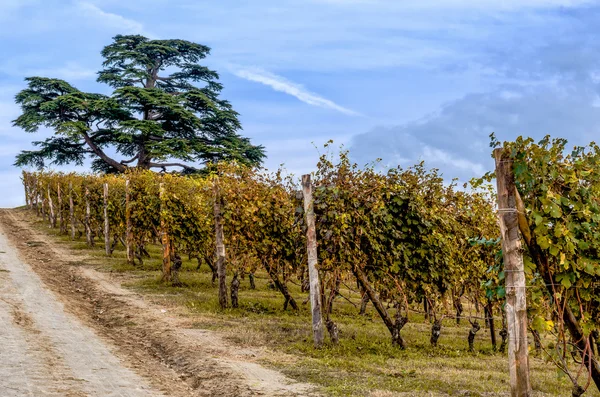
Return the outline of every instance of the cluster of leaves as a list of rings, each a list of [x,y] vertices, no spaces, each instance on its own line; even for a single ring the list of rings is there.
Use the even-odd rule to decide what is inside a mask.
[[[566,362],[569,357],[567,351],[572,349],[579,354],[596,384],[600,386],[600,369],[596,360],[592,359],[593,343],[597,342],[600,325],[600,211],[600,148],[594,142],[585,147],[575,147],[571,150],[567,150],[567,140],[547,137],[538,142],[520,137],[513,142],[505,142],[502,149],[513,162],[513,173],[521,207],[519,212],[521,232],[529,254],[525,262],[530,274],[530,310],[536,314],[532,325],[540,332],[547,331],[558,337],[553,356],[559,367],[569,375]],[[492,135],[492,147],[501,145]],[[570,376],[577,388],[576,377]],[[558,346],[563,346],[560,352]]]
[[[493,244],[470,244],[472,239],[492,241],[498,234],[489,192],[481,189],[466,192],[446,184],[436,170],[427,171],[422,163],[408,169],[395,168],[384,174],[372,168],[358,168],[343,152],[337,161],[323,155],[314,174],[313,190],[320,269],[327,319],[341,282],[350,285],[356,282],[362,291],[372,291],[369,295],[388,328],[394,323],[382,302],[394,305],[397,317],[403,312],[406,318],[410,303],[427,300],[440,315],[448,298],[458,290],[466,291],[476,297],[484,294],[482,286],[490,277],[488,269],[496,263],[497,246]],[[128,211],[137,258],[142,260],[145,245],[158,242],[163,233],[167,233],[172,249],[215,267],[214,203],[219,203],[223,219],[228,269],[237,275],[252,274],[259,268],[264,268],[291,308],[298,307],[286,285],[295,278],[304,284],[306,280],[306,232],[301,189],[292,177],[285,177],[281,171],[271,174],[237,164],[217,164],[210,175],[187,177],[134,169],[122,175],[105,176],[44,173],[23,174],[26,186],[40,183],[51,186],[72,184],[77,216],[82,226],[85,221],[85,188],[89,190],[92,228],[103,234],[103,184],[109,183],[109,221],[112,234],[124,242]],[[125,207],[126,191],[129,197],[129,212]]]
[[[422,163],[408,169],[392,169],[386,174],[377,173],[373,168],[360,168],[350,162],[343,152],[337,164],[327,157],[322,157],[315,175],[315,206],[321,271],[333,272],[340,269],[357,277],[361,289],[375,292],[378,299],[386,300],[396,307],[396,318],[400,318],[400,310],[407,309],[411,301],[427,300],[434,307],[441,311],[451,291],[470,285],[474,294],[478,295],[485,278],[485,272],[495,261],[496,245],[470,245],[470,239],[492,239],[497,237],[498,232],[490,193],[484,190],[468,192],[457,190],[454,184],[446,185],[436,170],[427,171]],[[394,337],[394,322],[381,304],[378,311]],[[374,296],[370,293],[370,298],[377,307]]]

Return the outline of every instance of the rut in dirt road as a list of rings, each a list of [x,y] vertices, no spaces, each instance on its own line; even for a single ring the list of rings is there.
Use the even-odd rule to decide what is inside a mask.
[[[11,368],[32,368],[37,365],[33,381],[23,381],[29,385],[52,385],[45,395],[77,396],[82,395],[108,395],[137,396],[137,390],[144,390],[141,395],[159,395],[153,389],[172,397],[249,397],[253,396],[304,397],[317,397],[321,395],[314,385],[295,381],[275,370],[261,366],[259,358],[272,353],[267,350],[244,348],[231,344],[210,330],[198,329],[186,315],[178,315],[175,310],[166,312],[163,306],[122,287],[119,281],[87,264],[87,257],[76,255],[65,245],[58,243],[45,233],[34,228],[37,220],[24,209],[0,210],[0,232],[4,233],[1,237],[0,267],[8,271],[0,273],[0,297],[7,302],[3,317],[16,324],[10,331],[25,333],[9,337],[21,345],[12,350],[23,352],[33,351],[25,360],[22,353]],[[99,371],[115,370],[120,383],[114,383],[120,392],[94,391],[95,378],[87,379],[77,364],[78,348],[86,343],[78,342],[68,346],[73,336],[61,337],[72,330],[52,330],[36,316],[44,318],[45,312],[54,316],[58,313],[75,321],[75,330],[85,328],[93,345],[105,343],[115,355]],[[27,303],[21,285],[35,292],[31,300],[36,304]],[[40,299],[37,295],[44,294],[43,301],[52,301],[54,306],[36,306]],[[117,368],[124,368],[139,376],[135,380]],[[23,394],[14,393],[1,395],[42,395],[34,390]],[[24,338],[30,330],[35,337],[30,339]],[[100,376],[111,382],[112,374]],[[137,385],[137,389],[128,390],[131,384]],[[4,370],[0,361],[0,378]],[[19,261],[14,247],[18,247]],[[5,384],[0,382],[0,392]]]
[[[28,265],[19,260],[16,251],[9,243],[4,232],[0,228],[0,320],[2,327],[0,334],[0,393],[1,397],[43,396],[161,396],[162,394],[152,390],[143,379],[122,364],[93,332],[64,310],[62,305],[51,292],[47,290],[39,278]]]

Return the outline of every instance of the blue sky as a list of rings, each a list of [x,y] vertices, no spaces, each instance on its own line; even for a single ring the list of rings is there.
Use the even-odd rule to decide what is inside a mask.
[[[383,164],[408,166],[424,159],[429,166],[440,168],[446,177],[466,180],[492,168],[488,135],[494,131],[500,139],[511,139],[521,134],[539,138],[546,134],[568,138],[572,144],[584,144],[597,139],[600,128],[600,8],[595,1],[573,0],[314,0],[242,1],[160,0],[1,0],[0,5],[0,183],[0,207],[23,204],[18,168],[12,167],[14,156],[34,139],[41,139],[48,131],[33,136],[10,126],[20,112],[13,102],[14,94],[24,87],[23,78],[34,75],[63,78],[80,89],[108,93],[107,87],[95,83],[95,74],[100,68],[100,50],[117,34],[139,33],[155,38],[180,38],[208,45],[213,50],[205,65],[217,70],[225,87],[223,94],[241,115],[245,135],[266,147],[268,154],[267,167],[275,168],[282,163],[295,174],[313,170],[323,143],[331,139],[349,149],[354,160],[363,165],[381,157]]]

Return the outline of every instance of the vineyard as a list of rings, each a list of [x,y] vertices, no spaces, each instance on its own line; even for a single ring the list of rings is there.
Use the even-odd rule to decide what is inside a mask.
[[[475,340],[483,327],[489,332],[488,348],[492,355],[510,352],[509,328],[513,317],[507,319],[505,305],[515,291],[506,283],[517,279],[503,263],[503,251],[509,253],[501,236],[507,235],[500,226],[515,223],[519,234],[512,235],[525,247],[509,254],[521,256],[527,303],[525,339],[532,341],[537,355],[566,375],[574,395],[582,395],[593,382],[600,385],[600,367],[595,359],[599,349],[600,297],[598,289],[600,234],[600,198],[599,151],[595,144],[565,154],[566,141],[546,139],[538,143],[521,139],[496,149],[497,170],[507,163],[508,207],[498,206],[496,191],[490,184],[494,173],[464,186],[445,182],[441,174],[420,164],[406,169],[396,168],[384,173],[352,164],[347,155],[321,157],[315,172],[301,181],[280,171],[272,173],[233,164],[218,164],[202,175],[188,176],[131,169],[123,174],[85,175],[50,172],[23,172],[27,205],[62,235],[102,248],[108,257],[123,249],[129,266],[142,268],[160,252],[162,285],[187,288],[179,274],[185,269],[209,269],[221,309],[243,305],[245,291],[262,288],[255,279],[266,276],[266,288],[280,295],[281,310],[294,313],[311,301],[315,347],[341,345],[345,336],[344,321],[350,309],[359,317],[371,306],[389,333],[389,349],[412,349],[417,343],[402,332],[407,323],[427,321],[430,349],[443,349],[445,329],[461,325],[464,350],[476,355]]]

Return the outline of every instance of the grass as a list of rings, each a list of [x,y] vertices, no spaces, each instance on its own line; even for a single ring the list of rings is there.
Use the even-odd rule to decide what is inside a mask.
[[[453,319],[444,320],[439,346],[434,348],[429,345],[430,325],[420,314],[413,314],[401,333],[409,346],[405,351],[391,346],[389,333],[370,304],[365,316],[358,316],[358,309],[344,299],[335,300],[333,318],[340,330],[340,343],[335,346],[329,344],[318,350],[313,348],[309,307],[304,303],[307,294],[302,294],[299,286],[290,283],[289,288],[300,306],[299,312],[282,310],[283,298],[278,292],[269,288],[266,274],[256,274],[256,289],[250,289],[248,279],[242,280],[239,293],[240,308],[221,310],[218,303],[217,287],[211,283],[211,273],[205,266],[198,270],[195,261],[184,260],[180,275],[183,287],[168,286],[160,282],[161,255],[159,246],[149,246],[148,250],[154,259],[145,260],[143,266],[126,265],[125,255],[122,249],[117,250],[111,258],[106,257],[101,246],[90,250],[83,241],[71,242],[38,220],[35,224],[46,233],[54,234],[58,243],[65,244],[90,258],[85,262],[99,266],[99,270],[127,274],[126,287],[151,296],[165,304],[184,309],[197,328],[213,329],[242,348],[265,347],[274,352],[262,360],[263,364],[276,368],[294,379],[320,385],[327,394],[333,396],[362,396],[383,397],[397,395],[450,395],[473,396],[507,395],[509,391],[507,356],[492,351],[488,330],[483,328],[476,337],[474,354],[467,351],[468,321],[457,326]],[[570,395],[571,385],[567,378],[558,376],[555,366],[533,355],[530,360],[532,385],[537,395],[552,396]],[[360,299],[356,292],[342,290],[344,295],[358,304]],[[598,395],[592,385],[586,395]]]

